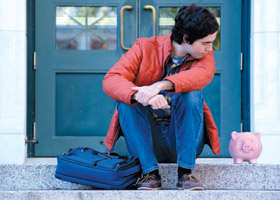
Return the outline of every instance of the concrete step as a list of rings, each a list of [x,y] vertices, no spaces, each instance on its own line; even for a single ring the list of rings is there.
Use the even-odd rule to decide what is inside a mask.
[[[268,191],[230,190],[212,190],[196,191],[174,190],[147,191],[125,190],[106,190],[108,191],[100,190],[22,190],[20,191],[0,191],[0,198],[3,200],[94,200],[145,200],[149,199],[156,200],[183,200],[187,199],[196,200],[259,200],[280,200],[280,191]]]
[[[207,190],[255,190],[280,191],[280,165],[250,164],[245,163],[237,165],[230,163],[214,163],[209,162],[198,164],[194,173],[199,179]],[[0,191],[10,191],[13,195],[12,191],[23,190],[90,190],[93,188],[86,186],[72,183],[59,180],[54,177],[56,166],[55,162],[48,164],[35,164],[13,165],[0,165],[0,175],[1,179],[0,184]],[[160,164],[160,172],[162,176],[163,189],[175,189],[177,178],[177,164]],[[29,195],[29,192],[23,191],[23,195]],[[35,193],[30,191],[30,195]],[[81,194],[76,191],[76,195]],[[93,193],[84,193],[88,195]]]

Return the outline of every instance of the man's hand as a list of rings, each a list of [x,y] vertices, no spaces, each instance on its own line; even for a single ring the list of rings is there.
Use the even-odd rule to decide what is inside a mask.
[[[137,91],[134,96],[134,99],[145,106],[147,106],[150,99],[155,96],[160,92],[160,88],[155,86],[156,85],[152,85],[150,86],[134,87],[132,87],[132,91],[133,90]]]
[[[171,107],[168,104],[168,103],[164,97],[164,96],[160,94],[161,95],[157,95],[151,98],[148,102],[149,105],[151,105],[152,109],[167,109]]]
[[[161,90],[169,90],[173,89],[173,83],[169,81],[159,81],[161,82],[157,82],[149,86],[136,87],[132,87],[132,90],[138,91],[134,94],[133,99],[134,99],[145,106],[149,105],[148,103],[150,99],[158,95]]]

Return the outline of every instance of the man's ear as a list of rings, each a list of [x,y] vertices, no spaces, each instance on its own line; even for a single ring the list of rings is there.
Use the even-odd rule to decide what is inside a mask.
[[[190,41],[189,43],[187,34],[184,34],[183,39],[183,43],[188,43],[189,45]]]

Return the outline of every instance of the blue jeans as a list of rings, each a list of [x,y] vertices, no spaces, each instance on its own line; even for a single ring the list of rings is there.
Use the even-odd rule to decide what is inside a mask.
[[[182,93],[174,94],[172,98],[171,111],[171,117],[170,121],[157,122],[153,116],[151,107],[139,104],[132,106],[117,101],[117,107],[121,128],[123,132],[129,153],[133,156],[139,158],[143,173],[143,175],[159,168],[158,163],[176,163],[181,167],[191,169],[195,169],[195,161],[201,152],[204,146],[203,137],[203,100],[202,93],[197,90],[187,93]]]

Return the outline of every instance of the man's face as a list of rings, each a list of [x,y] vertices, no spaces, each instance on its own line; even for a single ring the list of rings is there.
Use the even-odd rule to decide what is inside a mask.
[[[217,32],[214,33],[209,35],[203,38],[197,40],[191,44],[186,43],[182,43],[182,45],[185,45],[187,53],[194,57],[195,58],[199,59],[201,58],[209,52],[212,51],[212,44],[214,41],[216,37]]]

